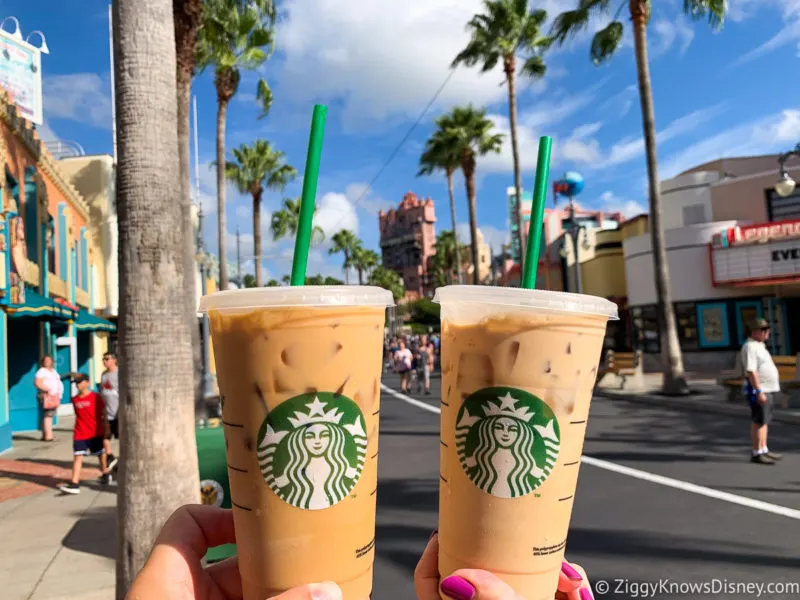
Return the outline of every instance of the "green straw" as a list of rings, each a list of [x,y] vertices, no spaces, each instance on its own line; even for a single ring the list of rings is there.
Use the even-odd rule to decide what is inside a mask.
[[[300,211],[298,222],[290,284],[294,286],[301,286],[305,284],[308,256],[312,234],[313,218],[315,210],[315,203],[327,111],[327,106],[315,104],[313,114],[309,143],[303,183]]]
[[[538,156],[530,220],[526,254],[522,269],[521,288],[534,289],[536,285],[536,280],[542,234],[543,215],[546,201],[552,143],[552,138],[548,136],[542,136],[539,141]]]

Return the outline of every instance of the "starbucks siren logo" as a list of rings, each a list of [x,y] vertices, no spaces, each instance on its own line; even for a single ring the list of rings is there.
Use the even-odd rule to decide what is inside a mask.
[[[267,484],[282,499],[295,507],[312,510],[325,509],[343,500],[355,486],[362,472],[366,456],[367,444],[366,424],[362,412],[356,403],[346,397],[326,392],[313,394],[301,394],[282,403],[267,416],[259,433],[258,459],[261,471]]]
[[[550,407],[537,397],[521,390],[502,387],[480,389],[465,400],[458,413],[456,429],[456,447],[461,465],[472,482],[482,490],[496,497],[515,498],[530,494],[546,480],[555,465],[560,450],[560,431],[557,420]]]

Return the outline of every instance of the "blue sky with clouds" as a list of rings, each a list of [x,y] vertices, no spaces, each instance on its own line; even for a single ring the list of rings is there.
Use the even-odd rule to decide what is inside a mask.
[[[329,112],[318,197],[318,222],[329,234],[344,227],[354,229],[367,245],[378,249],[377,210],[398,204],[407,190],[437,200],[438,229],[450,228],[445,182],[442,177],[416,178],[419,151],[432,128],[432,119],[455,104],[471,102],[487,106],[500,131],[507,131],[506,91],[500,71],[481,76],[476,70],[458,69],[423,120],[371,188],[367,187],[448,75],[448,64],[469,38],[463,25],[480,6],[480,0],[408,0],[401,2],[366,0],[283,0],[288,17],[279,27],[277,55],[257,74],[246,74],[228,115],[228,148],[263,137],[288,154],[288,161],[302,171],[313,103],[327,103]],[[767,153],[785,149],[800,141],[800,82],[793,80],[800,54],[800,0],[730,0],[730,16],[721,32],[712,32],[705,22],[690,22],[681,15],[682,0],[658,0],[648,31],[662,179],[693,166],[718,157]],[[524,186],[532,186],[539,135],[554,136],[553,175],[573,169],[583,173],[587,185],[579,201],[585,205],[636,214],[646,206],[645,164],[632,44],[629,31],[623,48],[606,66],[594,67],[587,56],[591,32],[606,24],[601,18],[579,39],[548,54],[548,74],[541,82],[521,82],[519,97],[520,143]],[[111,112],[106,0],[0,0],[3,15],[19,17],[24,34],[42,29],[52,54],[43,58],[45,135],[78,141],[88,153],[111,153]],[[501,154],[484,158],[479,164],[478,218],[486,238],[497,248],[507,236],[506,188],[514,182],[508,145]],[[211,76],[205,73],[194,84],[198,100],[202,198],[209,215],[206,238],[212,251],[217,247],[213,170],[216,103]],[[235,229],[240,226],[246,267],[253,270],[250,200],[230,190],[228,198],[229,257],[235,257]],[[273,242],[266,231],[264,269],[277,279],[290,268],[291,242]],[[270,115],[261,121],[253,98],[258,74],[268,79],[276,99]],[[311,253],[309,271],[341,276],[341,257],[329,257],[324,244]],[[300,195],[300,177],[282,193],[270,193],[265,200],[264,228],[283,197]],[[551,17],[574,6],[577,0],[532,0],[532,7],[546,9]],[[467,213],[463,179],[456,178],[458,222],[465,229]]]

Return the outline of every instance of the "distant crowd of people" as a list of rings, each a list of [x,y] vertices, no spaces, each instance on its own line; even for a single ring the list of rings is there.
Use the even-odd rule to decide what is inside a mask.
[[[402,393],[412,393],[412,388],[418,394],[430,395],[431,381],[431,376],[435,369],[438,362],[440,343],[440,337],[431,331],[427,334],[417,335],[413,334],[387,338],[384,345],[385,365],[385,370],[391,370],[400,375]]]

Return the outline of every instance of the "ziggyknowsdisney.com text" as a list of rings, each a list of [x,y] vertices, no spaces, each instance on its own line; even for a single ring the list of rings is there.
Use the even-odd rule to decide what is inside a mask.
[[[749,598],[771,598],[782,595],[797,595],[800,599],[800,582],[750,582],[734,581],[726,579],[713,579],[706,581],[678,581],[671,579],[663,579],[656,581],[639,581],[623,578],[608,580],[597,580],[593,586],[596,595],[612,594],[618,597],[631,598],[664,598],[672,596],[679,597],[688,595],[729,596],[741,596]]]

